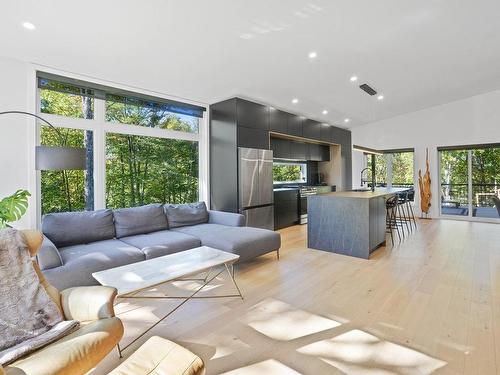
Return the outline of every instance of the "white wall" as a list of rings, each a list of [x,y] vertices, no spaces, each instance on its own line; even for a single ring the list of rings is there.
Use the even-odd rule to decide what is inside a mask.
[[[353,144],[378,149],[415,148],[415,178],[417,182],[419,168],[425,171],[425,159],[426,147],[429,151],[430,168],[432,183],[432,198],[431,216],[435,217],[439,216],[439,180],[437,146],[445,146],[490,143],[500,143],[500,90],[495,91],[454,102],[403,115],[357,127],[351,128]],[[361,159],[353,155],[353,183],[361,168],[360,164]]]
[[[26,189],[34,193],[35,181],[36,176],[34,170],[34,148],[31,147],[35,134],[35,120],[22,115],[2,115],[0,119],[0,199],[15,192],[19,189]],[[30,105],[30,100],[33,89],[28,88],[35,83],[30,77],[30,70],[28,64],[10,59],[0,58],[0,112],[10,110],[33,111],[34,100]],[[26,216],[14,225],[20,228],[34,227],[35,220],[33,216],[34,210],[29,210]],[[32,198],[29,205],[34,208],[35,202]]]

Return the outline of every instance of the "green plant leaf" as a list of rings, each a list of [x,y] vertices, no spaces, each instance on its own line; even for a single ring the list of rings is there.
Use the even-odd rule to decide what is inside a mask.
[[[4,198],[0,202],[0,227],[4,227],[7,223],[16,221],[20,219],[26,212],[28,207],[28,197],[32,195],[26,190],[19,189],[13,194]]]

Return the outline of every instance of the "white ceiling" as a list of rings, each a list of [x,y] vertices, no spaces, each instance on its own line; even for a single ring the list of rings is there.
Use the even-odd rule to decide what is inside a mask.
[[[500,0],[437,0],[415,1],[393,0],[176,0],[88,0],[84,1],[52,0],[2,0],[0,18],[0,54],[64,70],[206,103],[211,103],[238,95],[334,124],[342,124],[345,117],[351,118],[350,127],[417,110],[500,88]],[[357,86],[365,81],[384,94],[386,98],[380,102],[361,91]],[[37,29],[29,32],[21,26],[22,21],[31,21]],[[359,77],[358,84],[352,84],[348,79],[354,74]],[[317,58],[311,61],[307,54],[312,51],[317,51]],[[325,117],[321,113],[325,108],[330,112]],[[295,96],[300,103],[290,103]]]

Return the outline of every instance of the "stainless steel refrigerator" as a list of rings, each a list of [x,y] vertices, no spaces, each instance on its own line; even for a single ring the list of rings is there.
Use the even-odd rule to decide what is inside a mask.
[[[274,230],[274,213],[273,190],[273,152],[268,150],[245,148],[240,147],[238,150],[238,160],[239,158],[238,168],[239,211],[245,216],[247,226]]]

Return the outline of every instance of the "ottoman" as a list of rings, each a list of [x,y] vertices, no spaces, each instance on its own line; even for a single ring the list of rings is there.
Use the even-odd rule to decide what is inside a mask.
[[[154,335],[149,339],[135,352],[120,365],[107,375],[199,375],[204,374],[204,363],[199,357],[183,347],[172,342]]]

